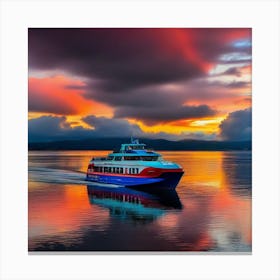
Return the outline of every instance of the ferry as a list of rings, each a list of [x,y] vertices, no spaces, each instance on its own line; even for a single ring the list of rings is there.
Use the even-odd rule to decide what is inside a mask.
[[[179,182],[184,172],[181,166],[175,163],[169,161],[165,161],[160,154],[155,152],[156,151],[146,149],[146,144],[140,143],[138,139],[131,139],[131,143],[121,145],[120,149],[111,153],[106,157],[96,157],[92,158],[88,166],[86,180],[98,183],[125,187],[146,189],[154,188],[175,189]]]

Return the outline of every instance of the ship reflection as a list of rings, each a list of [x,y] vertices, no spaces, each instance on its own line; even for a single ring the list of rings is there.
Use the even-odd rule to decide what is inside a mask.
[[[135,190],[130,188],[120,187],[113,188],[94,185],[88,185],[87,190],[90,203],[96,205],[109,209],[111,216],[119,219],[145,223],[150,222],[166,214],[168,211],[175,210],[179,211],[183,207],[176,191],[172,190],[151,191]]]

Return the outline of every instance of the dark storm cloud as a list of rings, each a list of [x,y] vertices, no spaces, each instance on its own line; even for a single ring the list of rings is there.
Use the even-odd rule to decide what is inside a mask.
[[[63,136],[63,129],[66,119],[65,117],[42,116],[42,117],[34,119],[29,120],[28,123],[28,140],[29,142],[45,140],[51,140],[57,138],[59,138]],[[68,128],[64,128],[64,130],[66,129]]]
[[[92,129],[86,129],[82,127],[75,127],[71,128],[65,117],[42,116],[38,118],[29,120],[28,127],[29,142],[41,141],[60,140],[79,139],[83,138],[100,137],[131,137],[132,134],[138,137],[144,135],[143,131],[136,125],[130,124],[127,120],[111,119],[102,117],[98,118],[94,116],[89,116],[83,119],[86,123],[93,127]]]
[[[184,102],[185,95],[180,92],[164,88],[161,86],[151,86],[144,88],[126,91],[118,92],[109,92],[111,91],[101,93],[99,92],[92,92],[91,94],[94,98],[94,100],[108,104],[109,104],[116,108],[124,106],[132,107],[136,110],[137,108],[148,107],[156,107],[160,108],[165,107],[174,107],[178,106]]]
[[[74,74],[89,78],[99,78],[104,81],[102,87],[107,90],[122,90],[128,88],[150,84],[185,79],[202,74],[202,70],[196,65],[189,61],[186,62],[182,54],[180,47],[168,40],[173,38],[169,36],[169,29],[101,29],[29,29],[29,66],[34,69],[46,70],[55,69],[68,71]]]
[[[130,124],[128,121],[120,119],[113,119],[101,117],[97,117],[92,115],[84,118],[83,121],[92,127],[90,130],[82,127],[71,127],[69,123],[67,122],[65,117],[44,116],[34,119],[30,119],[28,122],[28,142],[43,142],[61,140],[72,140],[93,138],[114,137],[139,137],[157,139],[177,140],[184,139],[204,139],[206,140],[213,139],[215,135],[205,135],[202,133],[181,133],[180,135],[176,135],[163,132],[155,133],[144,133],[139,126],[134,124]]]
[[[112,137],[117,136],[126,136],[130,137],[132,135],[137,135],[139,136],[143,134],[143,132],[138,125],[135,125],[131,124],[126,120],[118,119],[114,119],[103,117],[97,117],[92,115],[84,118],[83,117],[83,121],[89,125],[94,128],[94,133],[99,136],[104,136],[108,137],[108,136]]]
[[[241,140],[251,140],[252,136],[252,112],[251,108],[248,108],[248,109],[236,111],[232,113],[230,113],[226,119],[220,124],[220,136],[221,136],[223,140],[232,140],[236,141]]]
[[[117,117],[122,118],[126,117],[131,118],[140,119],[147,124],[152,125],[152,124],[169,122],[182,119],[195,118],[211,116],[215,115],[216,111],[212,109],[206,105],[200,105],[198,106],[192,106],[170,107],[164,107],[166,108],[158,107],[159,108],[151,107],[141,107],[140,110],[136,110],[131,107],[122,107],[116,110],[115,115]]]
[[[97,78],[102,79],[101,87],[107,91],[118,91],[141,86],[164,83],[171,81],[184,80],[203,75],[205,71],[204,67],[209,63],[216,61],[220,55],[235,50],[234,45],[227,43],[236,36],[247,37],[251,35],[249,29],[207,29],[144,29],[126,28],[106,29],[102,28],[92,29],[38,29],[30,28],[29,33],[29,68],[44,70],[64,70],[90,79]]]
[[[238,60],[237,53],[242,53],[242,60],[251,55],[251,46],[242,39],[251,40],[251,29],[241,28],[195,28],[191,29],[149,28],[145,29],[139,28],[128,28],[64,29],[42,29],[30,28],[29,33],[29,66],[31,70],[51,70],[82,77],[85,82],[85,86],[67,84],[66,89],[80,90],[84,91],[83,97],[104,103],[112,107],[115,111],[115,117],[132,117],[150,124],[158,121],[163,122],[187,118],[213,116],[216,112],[201,100],[201,106],[182,106],[192,97],[196,95],[203,84],[197,84],[197,88],[178,92],[172,88],[166,89],[161,87],[169,84],[173,85],[191,82],[196,79],[206,77],[210,66],[220,62],[222,57],[225,63]],[[237,45],[233,44],[237,40]]]
[[[218,112],[206,105],[192,106],[182,105],[188,98],[188,96],[193,96],[197,89],[192,89],[192,93],[186,90],[185,86],[180,86],[176,89],[170,89],[169,87],[165,87],[158,85],[160,86],[153,86],[122,92],[103,92],[103,94],[94,93],[93,95],[95,100],[112,105],[115,109],[114,112],[114,116],[118,118],[124,118],[128,117],[143,121],[147,124],[150,125],[160,122],[162,123],[181,119],[205,117],[214,115]]]
[[[185,29],[185,32],[191,33],[190,37],[192,40],[194,45],[200,54],[202,58],[206,61],[217,63],[221,57],[228,56],[228,54],[239,53],[243,56],[251,56],[251,29],[247,28],[195,28],[193,29]],[[237,45],[236,42],[243,42],[244,40],[248,44],[241,44]]]

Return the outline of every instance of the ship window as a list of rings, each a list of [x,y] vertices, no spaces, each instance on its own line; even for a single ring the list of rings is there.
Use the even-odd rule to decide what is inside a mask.
[[[104,173],[107,173],[108,172],[108,168],[106,167],[104,167]]]
[[[111,167],[108,167],[108,172],[111,173]]]
[[[122,159],[122,157],[120,156],[116,156],[115,159],[117,161],[121,161]]]
[[[133,174],[135,173],[135,169],[133,167],[131,170],[132,175]]]
[[[113,167],[112,170],[113,173],[115,173],[115,167]]]
[[[135,146],[135,149],[138,150],[143,150],[144,148],[144,146]]]
[[[116,173],[119,173],[119,168],[117,166],[116,171]]]
[[[138,156],[125,156],[124,159],[127,160],[139,160],[142,159]]]
[[[110,156],[106,159],[109,160],[113,160],[115,158],[112,156]]]
[[[120,168],[120,172],[122,175],[123,171],[123,168]]]
[[[136,174],[140,173],[139,172],[139,169],[137,167],[136,169]]]
[[[143,156],[142,159],[144,161],[157,161],[158,157],[159,156]]]

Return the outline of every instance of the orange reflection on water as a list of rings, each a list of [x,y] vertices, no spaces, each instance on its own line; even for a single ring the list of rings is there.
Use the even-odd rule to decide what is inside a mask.
[[[196,190],[201,188],[202,191],[209,190],[209,191],[214,190],[213,188],[224,188],[223,180],[224,182],[224,172],[222,164],[223,162],[223,152],[196,151],[194,152],[164,152],[165,158],[171,160],[176,156],[177,161],[184,169],[185,173],[180,182],[180,185],[188,186],[186,187],[190,188],[193,186]]]
[[[29,236],[46,235],[56,234],[57,235],[63,234],[68,231],[77,231],[80,227],[90,225],[100,226],[105,227],[109,217],[108,211],[104,210],[97,206],[89,204],[87,191],[85,186],[67,185],[64,186],[60,185],[53,185],[52,190],[48,189],[43,190],[45,193],[45,197],[41,190],[39,191],[29,191]],[[87,217],[87,219],[79,219],[83,215]],[[95,215],[97,211],[99,215]]]
[[[185,175],[177,189],[178,193],[183,193],[186,195],[180,197],[184,206],[182,214],[167,213],[166,216],[160,218],[157,222],[161,229],[161,234],[173,241],[174,237],[174,232],[176,232],[176,237],[182,244],[185,250],[197,251],[198,250],[208,250],[213,244],[213,242],[219,243],[222,235],[229,239],[232,234],[238,235],[244,244],[251,246],[252,242],[251,209],[251,196],[243,195],[234,192],[235,188],[238,183],[235,179],[240,177],[237,170],[239,164],[238,160],[231,162],[229,166],[227,160],[231,155],[230,153],[220,152],[201,152],[165,152],[165,158],[172,158],[177,153],[178,158],[177,162],[181,164],[185,171]],[[184,241],[189,239],[193,240],[191,244]],[[196,236],[195,240],[191,239]]]

